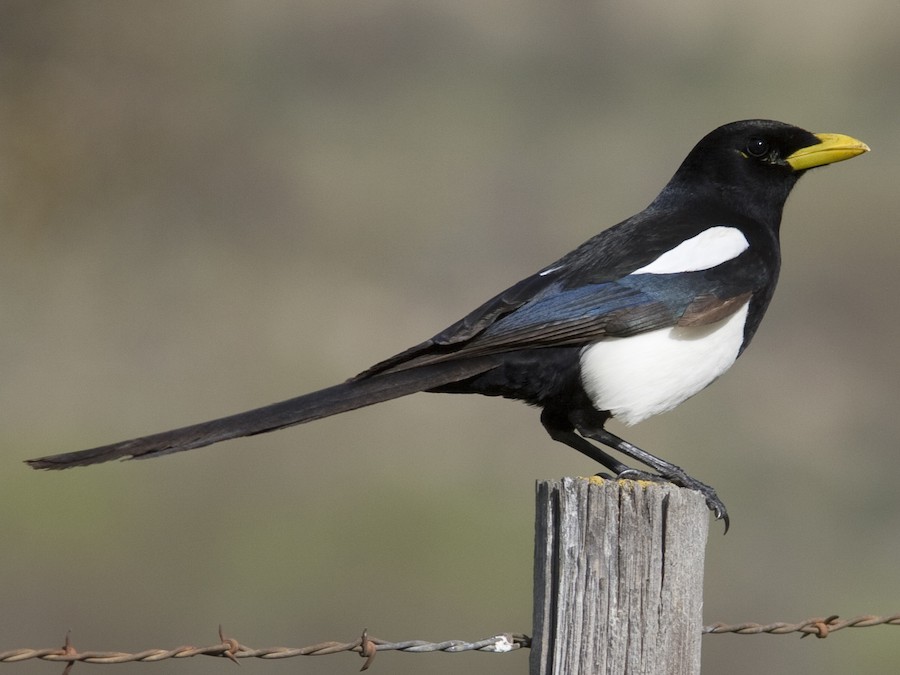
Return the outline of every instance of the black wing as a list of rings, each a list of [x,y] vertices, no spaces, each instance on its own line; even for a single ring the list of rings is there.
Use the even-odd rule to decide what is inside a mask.
[[[355,378],[359,379],[384,372],[393,372],[438,362],[541,347],[578,346],[609,337],[622,337],[676,325],[702,325],[721,320],[743,306],[757,289],[751,278],[727,283],[720,280],[731,275],[717,274],[715,268],[690,273],[630,275],[615,281],[584,285],[566,289],[560,279],[540,285],[540,292],[527,298],[517,294],[539,285],[541,281],[531,277],[513,287],[433,338],[375,366]]]

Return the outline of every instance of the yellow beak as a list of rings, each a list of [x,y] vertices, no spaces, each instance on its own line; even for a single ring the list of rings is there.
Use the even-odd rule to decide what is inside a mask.
[[[871,150],[865,143],[846,135],[825,133],[815,135],[821,142],[798,150],[786,158],[789,165],[796,171],[804,170],[850,159]]]

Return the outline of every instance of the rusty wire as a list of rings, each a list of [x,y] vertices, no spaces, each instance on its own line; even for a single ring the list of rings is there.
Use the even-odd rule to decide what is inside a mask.
[[[393,650],[411,653],[417,653],[441,651],[452,653],[470,651],[502,653],[530,646],[530,637],[519,634],[501,634],[473,642],[458,640],[435,642],[416,640],[400,642],[390,642],[372,637],[364,630],[361,636],[352,642],[324,642],[300,648],[276,647],[257,649],[246,646],[234,639],[226,637],[219,627],[219,643],[203,647],[182,646],[171,649],[150,649],[134,653],[107,651],[78,651],[73,645],[68,634],[62,648],[36,649],[19,649],[0,652],[0,663],[14,663],[31,659],[68,663],[63,675],[67,675],[70,666],[77,662],[100,664],[113,664],[135,662],[151,662],[204,655],[227,658],[236,663],[238,659],[255,658],[274,660],[302,656],[324,655],[345,652],[356,652],[366,660],[361,669],[366,670],[372,663],[377,652]]]
[[[398,651],[410,653],[420,653],[441,651],[451,653],[470,651],[504,653],[531,646],[531,639],[528,635],[504,633],[473,642],[458,640],[435,642],[416,640],[390,642],[369,636],[365,629],[360,637],[351,642],[323,642],[301,648],[275,647],[258,649],[249,647],[232,638],[226,637],[220,626],[218,643],[203,647],[182,646],[171,649],[150,649],[133,653],[110,651],[77,651],[67,633],[64,645],[60,648],[34,649],[20,649],[0,651],[0,663],[15,663],[27,660],[37,659],[67,664],[63,675],[67,675],[74,662],[113,664],[135,662],[153,662],[197,656],[225,657],[236,663],[238,659],[255,658],[271,660],[305,656],[325,655],[353,651],[366,659],[361,670],[369,669],[378,651]],[[821,639],[843,628],[860,628],[881,625],[900,626],[900,613],[888,616],[864,615],[842,621],[837,615],[811,618],[797,623],[780,622],[767,624],[748,623],[732,624],[716,623],[702,627],[702,634],[723,634],[727,633],[743,635],[801,633],[801,638],[812,634]]]
[[[765,633],[779,635],[797,632],[802,633],[801,638],[812,634],[819,638],[824,638],[832,633],[845,628],[859,628],[880,625],[900,626],[900,614],[886,616],[863,615],[850,619],[841,620],[837,615],[813,618],[797,623],[787,623],[781,622],[766,624],[747,623],[728,625],[721,623],[716,623],[703,628],[703,634],[718,634],[729,633],[747,635]]]

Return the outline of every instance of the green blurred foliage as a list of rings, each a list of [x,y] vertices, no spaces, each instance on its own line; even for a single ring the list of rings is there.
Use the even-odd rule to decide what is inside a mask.
[[[260,405],[338,381],[444,327],[484,299],[648,203],[698,138],[722,122],[763,116],[863,138],[873,153],[804,178],[785,212],[782,285],[755,344],[725,379],[675,412],[628,432],[631,438],[716,486],[732,513],[732,532],[708,544],[705,621],[795,621],[814,615],[898,612],[900,501],[896,488],[900,255],[898,224],[900,5],[894,2],[594,2],[366,0],[35,3],[0,2],[0,411],[0,499],[5,547],[0,562],[0,649],[60,644],[68,627],[78,648],[127,650],[215,642],[216,625],[253,647],[353,639],[364,626],[384,639],[475,639],[503,631],[530,632],[533,481],[589,473],[594,467],[544,436],[534,411],[502,401],[421,395],[296,429],[160,460],[38,475],[19,462],[27,457],[91,446]],[[890,673],[900,657],[894,628],[869,628],[818,640],[723,636],[704,637],[704,673]],[[525,673],[527,652],[504,655],[379,656],[376,668],[392,673]],[[254,672],[346,673],[360,666],[355,656],[333,656],[312,661],[242,664]],[[116,672],[222,672],[211,658],[164,666],[116,666]],[[11,666],[19,672],[46,672],[47,665]]]

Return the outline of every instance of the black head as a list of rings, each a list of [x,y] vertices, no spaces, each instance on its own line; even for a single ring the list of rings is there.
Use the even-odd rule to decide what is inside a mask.
[[[694,147],[659,198],[668,201],[671,197],[682,201],[689,195],[695,195],[704,200],[711,200],[769,225],[777,227],[785,201],[799,178],[808,169],[851,158],[869,149],[864,144],[847,136],[835,134],[815,134],[794,126],[772,120],[745,120],[724,125],[709,133]]]

